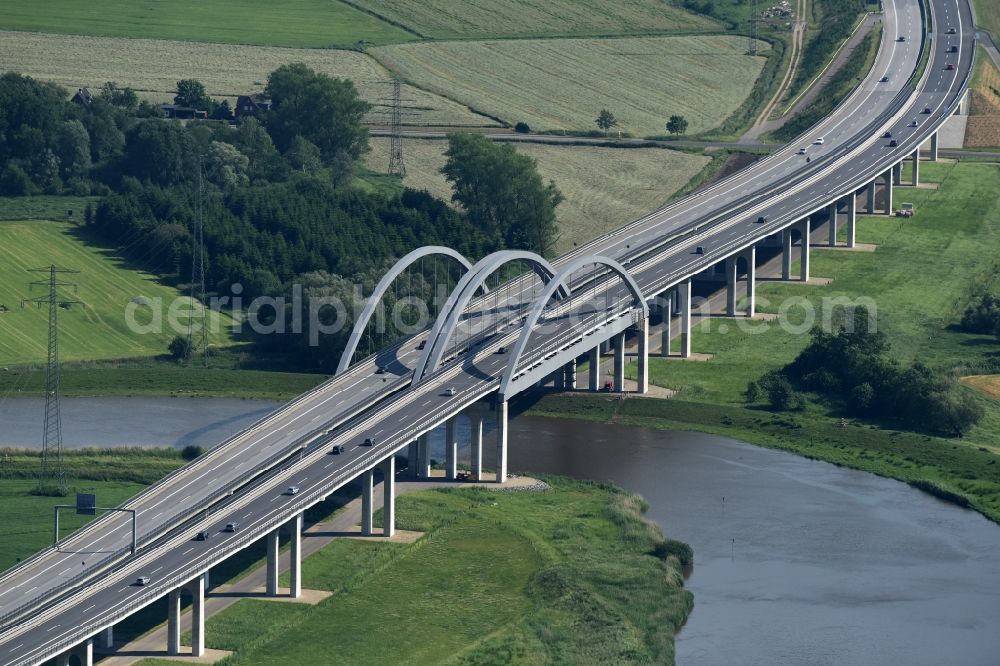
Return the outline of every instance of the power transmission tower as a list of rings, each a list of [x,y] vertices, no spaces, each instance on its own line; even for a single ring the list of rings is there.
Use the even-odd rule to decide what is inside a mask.
[[[53,484],[63,491],[66,486],[66,478],[62,452],[61,417],[60,411],[61,393],[61,375],[58,348],[58,307],[67,307],[80,301],[59,299],[58,294],[59,287],[77,287],[75,283],[60,282],[57,275],[61,273],[79,273],[79,271],[59,268],[53,264],[47,267],[28,270],[32,272],[45,272],[49,274],[48,279],[30,282],[30,286],[48,286],[48,295],[22,300],[22,307],[28,302],[35,303],[39,308],[48,303],[48,352],[46,374],[46,391],[45,414],[39,488]]]
[[[751,0],[751,11],[749,21],[748,55],[754,56],[758,54],[759,21],[758,10],[758,0]]]
[[[401,130],[403,117],[417,116],[417,111],[403,109],[403,102],[411,103],[415,100],[404,100],[401,96],[401,82],[397,77],[391,80],[392,90],[391,98],[378,100],[388,106],[389,122],[391,128],[390,135],[390,149],[389,164],[387,174],[405,176],[406,172],[403,154],[403,147]]]
[[[203,365],[207,367],[208,363],[208,322],[209,312],[205,306],[206,295],[204,258],[203,215],[203,171],[202,162],[199,157],[198,172],[198,191],[197,210],[194,233],[192,235],[192,265],[190,295],[192,310],[196,301],[201,306],[202,316],[197,318],[200,322],[200,340],[203,356]],[[196,341],[194,335],[194,323],[196,318],[193,311],[190,316],[187,337],[187,345],[188,353],[192,356],[196,348]],[[198,291],[196,299],[196,288]]]

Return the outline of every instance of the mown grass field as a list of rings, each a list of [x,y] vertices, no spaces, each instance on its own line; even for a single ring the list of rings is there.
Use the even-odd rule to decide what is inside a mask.
[[[779,323],[752,322],[751,327],[765,327],[762,333],[747,333],[730,320],[714,319],[704,328],[694,326],[693,351],[714,355],[706,362],[650,360],[650,382],[678,391],[674,400],[629,400],[618,406],[595,399],[545,399],[534,408],[535,413],[613,420],[632,425],[700,430],[718,433],[910,481],[926,479],[967,497],[979,511],[1000,522],[1000,471],[996,459],[1000,451],[1000,401],[984,393],[973,393],[985,411],[985,418],[962,439],[947,439],[851,420],[847,428],[840,427],[841,414],[818,402],[809,402],[804,412],[778,413],[744,407],[743,393],[748,382],[790,361],[808,343],[807,325],[802,333],[787,332]],[[825,297],[871,297],[877,306],[878,328],[887,334],[895,356],[904,362],[919,360],[939,371],[979,375],[1000,361],[1000,348],[994,336],[966,334],[954,327],[973,294],[1000,286],[1000,204],[995,194],[1000,188],[1000,165],[978,163],[924,164],[921,169],[923,179],[942,183],[939,190],[900,188],[896,200],[915,203],[917,215],[909,220],[879,216],[859,218],[858,242],[878,244],[876,253],[812,251],[812,275],[834,278],[827,287],[771,282],[758,283],[758,310],[778,313],[788,298],[806,299],[820,318]],[[802,306],[789,308],[786,322],[802,324]],[[971,381],[996,387],[995,378]]]
[[[659,207],[684,186],[710,161],[708,157],[658,148],[615,148],[518,143],[514,144],[519,152],[537,160],[539,172],[544,180],[553,180],[566,199],[556,208],[560,231],[557,251],[561,253],[572,249],[574,243],[582,243],[621,226]],[[446,160],[443,153],[447,148],[447,140],[404,140],[404,156],[407,168],[404,184],[415,189],[425,189],[448,202],[453,189],[440,172]],[[389,139],[372,138],[372,151],[365,157],[368,168],[384,171],[388,162]]]
[[[0,220],[53,220],[79,222],[83,220],[85,209],[88,203],[95,205],[99,197],[89,197],[37,195],[29,197],[0,197]]]
[[[476,110],[511,123],[526,122],[536,131],[594,131],[597,115],[605,107],[617,116],[619,130],[641,136],[665,134],[665,122],[673,113],[687,117],[691,135],[720,125],[749,96],[766,58],[746,56],[746,39],[730,36],[644,37],[640,38],[468,41],[409,44],[375,48],[370,51],[379,61],[417,86],[449,97]]]
[[[1000,375],[975,375],[962,378],[961,382],[995,399],[1000,400]]]
[[[452,39],[581,35],[607,35],[719,31],[720,25],[709,18],[686,11],[677,6],[653,0],[628,0],[611,3],[596,2],[592,0],[467,0],[457,3],[452,0],[355,0],[356,5],[401,24],[423,36],[439,39]]]
[[[59,276],[61,280],[78,284],[78,289],[64,288],[59,291],[63,298],[83,302],[59,311],[59,333],[60,357],[64,360],[115,358],[163,354],[175,334],[167,324],[167,307],[180,295],[178,291],[157,282],[153,276],[126,268],[109,252],[83,242],[75,235],[77,228],[67,223],[32,220],[0,222],[0,304],[8,308],[0,314],[0,364],[20,364],[45,361],[47,353],[48,306],[39,309],[30,303],[22,309],[21,300],[47,294],[47,287],[30,287],[31,281],[48,280],[48,273],[34,273],[27,270],[55,264],[59,267],[80,270],[80,274]],[[160,333],[139,334],[129,328],[125,314],[126,308],[133,300],[143,298],[153,303],[162,298],[164,324]],[[210,343],[224,344],[230,341],[224,317],[218,333],[210,335]],[[142,323],[150,321],[137,314],[136,321]]]
[[[977,26],[989,31],[994,40],[1000,40],[1000,5],[993,0],[974,0],[973,3],[976,14]]]
[[[26,0],[6,0],[0,6],[0,29],[118,37],[177,39],[196,41],[320,48],[351,47],[360,41],[382,44],[407,41],[416,38],[410,33],[337,0],[284,0],[280,2],[265,0],[215,0],[208,2],[177,0],[170,2],[123,0],[95,0],[88,2],[73,0],[49,0],[43,3]],[[103,59],[113,54],[91,53],[93,59]]]
[[[177,80],[189,78],[199,79],[213,97],[234,99],[238,95],[262,90],[270,72],[285,64],[301,61],[320,72],[354,81],[361,95],[375,107],[367,120],[387,123],[385,100],[391,97],[390,73],[369,56],[356,51],[214,44],[172,40],[119,38],[20,32],[0,32],[0,61],[5,69],[12,69],[39,79],[57,82],[72,90],[85,85],[97,91],[106,80],[134,88],[142,97],[159,102],[172,101]],[[491,126],[497,123],[450,100],[406,85],[403,89],[403,99],[419,114],[405,118],[410,125]]]
[[[691,608],[691,595],[683,590],[677,560],[662,561],[650,553],[662,537],[657,528],[641,521],[642,500],[607,487],[556,478],[545,493],[496,493],[483,489],[452,489],[411,494],[398,498],[398,526],[428,533],[415,544],[407,545],[337,540],[303,563],[303,585],[336,592],[332,597],[314,607],[243,600],[207,621],[207,646],[236,651],[223,664],[295,665],[317,663],[315,636],[323,635],[326,654],[337,654],[337,664],[544,664],[673,663],[673,635]]]

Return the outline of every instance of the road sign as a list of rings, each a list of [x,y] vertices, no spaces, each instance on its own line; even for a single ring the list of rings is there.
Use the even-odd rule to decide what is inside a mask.
[[[77,493],[76,498],[76,513],[80,515],[96,515],[96,495],[92,494]]]

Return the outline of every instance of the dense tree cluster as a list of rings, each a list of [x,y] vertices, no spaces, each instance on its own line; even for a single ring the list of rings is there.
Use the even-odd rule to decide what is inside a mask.
[[[1000,340],[1000,296],[987,293],[968,306],[963,315],[960,326],[965,332],[981,334],[995,334]]]
[[[557,234],[555,209],[564,198],[552,182],[545,184],[537,171],[537,164],[533,158],[518,153],[512,145],[493,142],[479,135],[458,133],[449,135],[449,147],[446,152],[447,162],[441,171],[454,188],[453,200],[461,205],[474,225],[486,234],[491,246],[527,249],[543,255],[553,255]]]
[[[899,422],[910,428],[960,437],[982,417],[982,409],[968,393],[959,389],[954,382],[918,362],[906,367],[889,356],[890,346],[884,333],[871,329],[868,311],[858,307],[832,332],[814,329],[810,343],[793,362],[780,370],[772,372],[748,386],[746,397],[751,403],[764,398],[776,409],[795,409],[804,406],[801,390],[813,391],[832,400],[850,414]]]

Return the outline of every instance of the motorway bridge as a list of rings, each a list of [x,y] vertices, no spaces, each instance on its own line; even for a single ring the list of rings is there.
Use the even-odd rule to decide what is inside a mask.
[[[890,214],[903,163],[912,163],[910,185],[918,184],[920,159],[937,159],[937,129],[964,106],[976,48],[974,17],[968,0],[883,0],[883,39],[871,73],[834,112],[801,138],[744,171],[548,262],[530,253],[506,250],[473,262],[445,247],[422,248],[404,257],[380,283],[359,321],[335,376],[121,505],[137,513],[137,548],[133,553],[131,519],[123,513],[108,513],[0,576],[0,664],[25,665],[48,661],[92,663],[94,645],[114,646],[114,624],[164,596],[168,597],[168,654],[180,654],[180,591],[189,590],[193,600],[191,654],[204,651],[204,600],[212,566],[262,538],[268,544],[268,594],[277,595],[278,530],[291,531],[290,595],[300,595],[302,513],[351,481],[361,480],[364,533],[394,533],[394,489],[398,461],[419,478],[430,475],[429,432],[445,424],[446,475],[454,479],[457,469],[456,416],[471,418],[471,469],[476,478],[483,473],[484,421],[495,419],[492,464],[498,483],[507,479],[507,401],[525,389],[546,381],[575,387],[577,360],[590,359],[589,389],[599,390],[601,353],[612,352],[615,390],[623,388],[626,338],[637,344],[638,392],[646,392],[650,326],[661,339],[661,353],[670,354],[672,337],[679,337],[680,356],[691,355],[692,280],[714,275],[727,283],[727,314],[754,315],[757,248],[771,246],[782,254],[782,279],[809,281],[810,240],[824,224],[829,244],[836,244],[838,225],[846,226],[847,246],[853,246],[858,207],[870,214]],[[355,363],[364,325],[396,278],[425,256],[461,265],[464,272],[431,328]],[[532,269],[521,276],[488,290],[490,279],[515,264]],[[378,479],[385,498],[381,530],[373,524],[373,492]],[[231,521],[241,525],[235,533],[224,530]],[[213,536],[203,541],[193,538],[203,530]],[[736,299],[740,284],[747,298]]]

